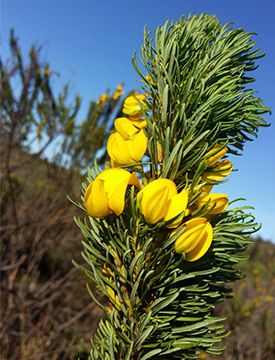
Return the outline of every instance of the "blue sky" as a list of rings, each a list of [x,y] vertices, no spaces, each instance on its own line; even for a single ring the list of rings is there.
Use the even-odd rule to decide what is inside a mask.
[[[257,63],[261,66],[253,73],[257,80],[253,86],[266,105],[275,110],[275,73],[274,69],[275,51],[275,24],[274,20],[275,8],[274,0],[158,0],[141,0],[137,1],[115,0],[57,0],[53,1],[31,0],[1,0],[1,41],[3,57],[7,57],[9,30],[14,27],[24,52],[34,43],[44,46],[43,55],[51,63],[51,68],[60,73],[60,79],[55,79],[56,83],[70,81],[74,92],[79,93],[83,98],[83,109],[85,110],[89,100],[97,97],[107,88],[114,89],[117,84],[124,82],[127,91],[139,87],[138,78],[131,64],[131,58],[135,50],[139,51],[143,37],[143,28],[146,23],[151,31],[169,19],[176,20],[182,15],[193,13],[206,13],[216,15],[222,23],[234,22],[236,27],[242,27],[248,32],[259,33],[255,38],[257,44],[267,55]],[[258,234],[275,242],[275,159],[275,125],[268,128],[260,129],[259,138],[252,143],[247,144],[242,157],[233,159],[234,165],[239,171],[231,174],[228,182],[220,187],[219,191],[227,192],[231,198],[245,197],[248,203],[256,208],[254,214],[263,227]],[[271,123],[273,115],[266,118]]]

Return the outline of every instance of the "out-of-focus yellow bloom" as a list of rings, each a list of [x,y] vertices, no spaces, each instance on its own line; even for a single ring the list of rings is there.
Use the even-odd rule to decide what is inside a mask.
[[[147,94],[135,94],[137,95],[132,95],[126,98],[124,102],[123,110],[123,113],[133,118],[138,119],[142,117],[143,115],[143,111],[145,108],[145,100],[147,96]]]
[[[139,187],[139,181],[136,175],[125,170],[116,168],[118,169],[108,169],[99,174],[93,182],[88,186],[84,196],[84,204],[88,214],[92,217],[104,217],[114,213],[114,214],[119,215],[123,212],[125,203],[125,194],[128,185],[135,185]]]
[[[103,93],[100,97],[96,102],[96,104],[100,105],[104,105],[107,101],[108,99],[108,95],[107,93]]]
[[[188,201],[188,191],[185,189],[178,193],[176,186],[174,182],[168,179],[158,179],[154,180],[148,184],[138,193],[137,198],[139,205],[141,211],[144,216],[146,221],[150,224],[155,224],[163,219],[166,222],[171,220],[179,215],[186,210],[187,205]],[[184,215],[183,214],[180,218],[174,221],[166,227],[172,228],[177,227],[180,223]]]
[[[212,167],[227,153],[228,149],[222,145],[220,144],[216,144],[213,149],[206,153],[205,158],[205,163],[206,167]]]
[[[112,96],[113,99],[116,100],[124,93],[123,87],[120,83],[119,85],[117,85],[116,89],[113,95]]]
[[[118,118],[115,122],[115,128],[117,131],[110,136],[107,142],[107,151],[112,161],[113,166],[125,165],[140,162],[146,150],[147,146],[147,138],[143,130],[136,128],[132,122],[126,118]]]
[[[190,262],[195,261],[201,258],[208,250],[212,242],[213,238],[213,229],[211,225],[206,218],[198,217],[190,220],[186,222],[178,228],[172,232],[171,236],[175,235],[183,226],[186,229],[178,237],[175,242],[174,248],[176,252],[180,254],[183,253],[185,254],[185,259]]]
[[[207,214],[211,215],[215,215],[224,212],[227,207],[229,203],[228,196],[227,194],[220,194],[216,193],[210,194],[206,193],[202,193],[199,197],[196,202],[196,207],[201,207],[207,204],[207,207],[212,210]]]
[[[227,160],[223,160],[223,161],[218,162],[216,166],[210,171],[203,173],[202,177],[207,180],[210,181],[217,181],[221,180],[230,174],[232,170],[232,164],[231,162]]]
[[[147,82],[151,82],[152,81],[152,77],[150,75],[146,75],[145,78]]]

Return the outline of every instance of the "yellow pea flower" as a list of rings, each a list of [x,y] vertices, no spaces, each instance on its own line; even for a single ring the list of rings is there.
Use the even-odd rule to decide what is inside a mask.
[[[126,189],[128,185],[135,185],[139,187],[139,181],[136,175],[123,169],[113,168],[115,169],[108,169],[99,174],[93,182],[88,186],[84,196],[84,204],[88,214],[92,217],[104,217],[114,213],[114,214],[119,215],[124,211]]]
[[[215,193],[211,194],[203,193],[202,194],[197,200],[196,203],[197,207],[200,207],[208,203],[207,207],[210,208],[214,208],[207,214],[211,215],[215,215],[224,212],[227,207],[229,203],[228,196],[227,194],[221,194]]]
[[[124,87],[120,84],[118,85],[117,85],[116,89],[113,95],[112,96],[113,99],[116,100],[124,93],[123,88]]]
[[[222,180],[222,179],[230,174],[232,170],[232,166],[233,167],[231,162],[227,160],[223,160],[223,161],[218,162],[216,166],[210,171],[203,173],[202,177],[207,180],[210,181],[217,181]]]
[[[181,235],[176,239],[174,247],[176,252],[180,254],[185,252],[185,260],[192,262],[197,260],[201,258],[208,250],[212,242],[213,238],[213,229],[211,225],[206,218],[198,217],[190,220],[186,222],[178,228],[172,232],[171,236],[175,235],[185,225],[185,229]]]
[[[125,99],[123,108],[122,112],[125,114],[135,118],[135,119],[139,118],[143,116],[143,111],[142,111],[145,107],[145,100],[147,96],[147,94],[138,94],[136,95],[132,95],[128,97]]]
[[[147,146],[147,138],[143,130],[138,129],[130,120],[124,117],[116,119],[114,124],[115,126],[116,132],[109,137],[107,144],[107,151],[111,159],[113,166],[125,165],[140,162],[146,150]]]
[[[171,220],[185,210],[187,206],[188,200],[188,194],[187,190],[182,190],[179,194],[174,182],[168,179],[156,179],[148,184],[138,193],[137,198],[139,205],[141,211],[144,216],[146,221],[150,224],[155,224],[159,221],[163,220],[167,222]],[[182,221],[183,215],[181,218],[173,222],[166,227],[170,228],[175,227]]]
[[[206,153],[205,158],[205,163],[206,167],[212,167],[227,153],[228,149],[222,145],[220,144],[216,144],[213,149]]]

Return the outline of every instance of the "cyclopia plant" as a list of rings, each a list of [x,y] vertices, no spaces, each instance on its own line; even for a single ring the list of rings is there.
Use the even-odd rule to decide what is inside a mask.
[[[225,318],[213,316],[214,306],[229,296],[231,291],[227,284],[241,277],[234,265],[246,257],[239,254],[247,248],[250,235],[259,228],[247,206],[235,207],[235,201],[230,201],[228,195],[216,192],[219,184],[225,181],[234,166],[226,157],[240,154],[246,140],[252,140],[260,126],[267,126],[262,116],[269,111],[246,85],[254,80],[247,73],[255,69],[255,60],[262,56],[255,50],[251,35],[229,25],[222,26],[214,16],[198,15],[173,23],[169,22],[156,30],[154,38],[146,30],[140,58],[142,71],[134,58],[133,63],[143,82],[143,94],[133,93],[125,99],[122,110],[123,116],[114,121],[115,130],[107,140],[107,149],[110,159],[101,170],[96,164],[88,173],[87,182],[83,184],[83,202],[77,205],[86,213],[85,218],[75,220],[83,233],[83,256],[89,267],[82,269],[92,281],[88,289],[93,299],[102,309],[103,317],[92,340],[91,359],[154,359],[158,356],[164,359],[197,359],[204,353],[221,354],[223,348],[219,343],[226,335],[223,325]]]

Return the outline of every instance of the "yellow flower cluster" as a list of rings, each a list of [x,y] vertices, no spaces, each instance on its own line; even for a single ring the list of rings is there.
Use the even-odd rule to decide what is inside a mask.
[[[143,114],[142,112],[145,108],[144,100],[146,99],[146,94],[137,94],[129,96],[124,100],[123,113],[130,117],[125,117],[117,118],[114,123],[115,129],[116,130],[109,138],[107,144],[107,151],[110,157],[112,166],[115,167],[123,165],[128,165],[140,162],[146,151],[147,147],[147,138],[143,129],[146,125],[146,121],[142,119]]]
[[[212,217],[225,211],[229,203],[227,194],[211,193],[212,186],[207,183],[215,183],[227,176],[232,171],[232,164],[226,160],[221,160],[227,152],[227,147],[218,144],[204,156],[205,171],[201,178],[202,182],[194,189],[183,188],[179,193],[175,183],[171,179],[159,178],[151,181],[142,187],[138,179],[137,175],[119,167],[123,165],[128,165],[140,162],[146,151],[147,145],[147,139],[144,129],[146,122],[142,117],[145,106],[146,95],[134,95],[126,98],[123,108],[123,113],[129,116],[117,118],[114,123],[115,131],[109,138],[107,144],[107,151],[111,159],[112,168],[101,172],[85,191],[84,202],[87,212],[92,217],[103,217],[113,214],[118,215],[122,214],[125,204],[125,198],[128,185],[135,185],[139,190],[136,197],[138,207],[146,222],[152,225],[163,222],[166,228],[170,230],[170,236],[175,239],[174,248],[176,252],[180,254],[184,253],[186,261],[195,261],[199,259],[208,251],[213,239],[213,229],[211,223]]]

